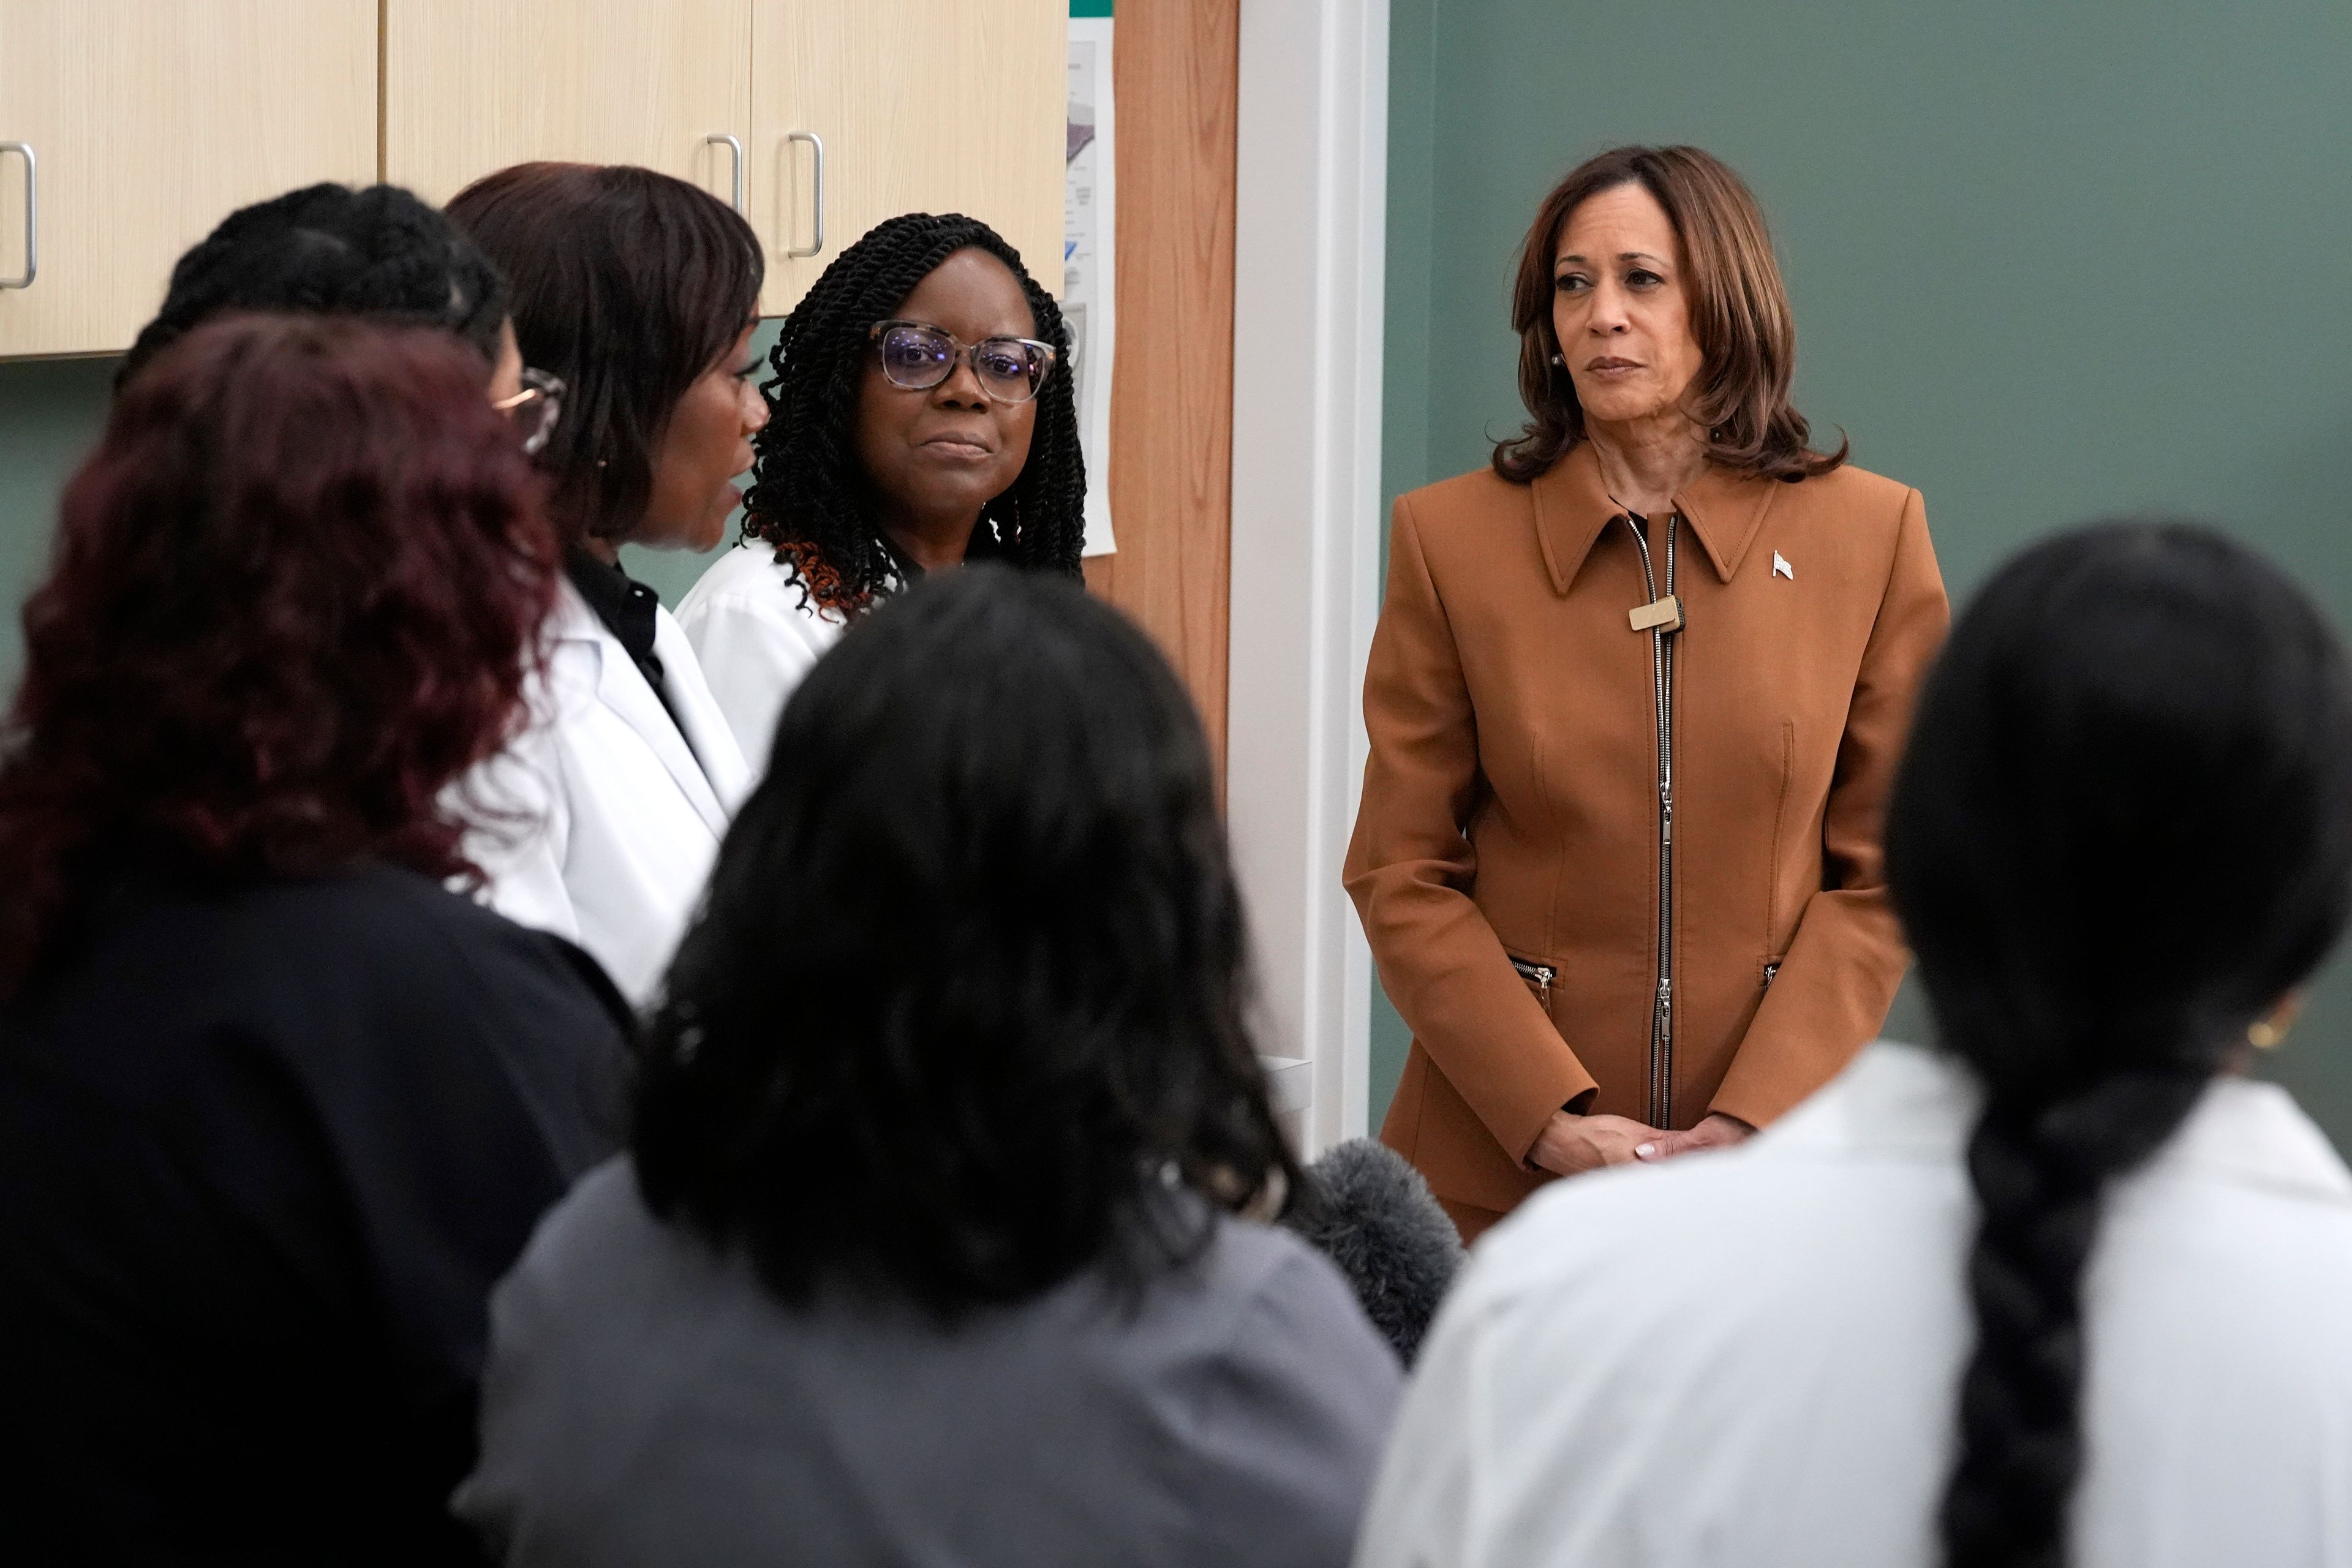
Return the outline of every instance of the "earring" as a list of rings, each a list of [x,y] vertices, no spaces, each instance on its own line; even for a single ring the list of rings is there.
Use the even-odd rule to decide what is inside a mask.
[[[1559,353],[1556,353],[1549,356],[1549,363],[1556,367],[1560,367],[1564,365],[1563,356]]]
[[[2294,1026],[2300,1006],[2292,1000],[2282,1004],[2269,1015],[2248,1025],[2246,1037],[2252,1046],[2260,1050],[2276,1049],[2286,1039]]]

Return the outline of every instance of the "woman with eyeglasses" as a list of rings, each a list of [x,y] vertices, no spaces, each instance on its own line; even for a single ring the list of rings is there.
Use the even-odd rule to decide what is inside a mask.
[[[764,267],[755,233],[727,204],[678,179],[640,168],[538,163],[491,174],[456,196],[447,211],[509,280],[521,353],[547,376],[521,388],[515,416],[541,422],[540,466],[551,479],[551,511],[564,545],[565,583],[545,635],[546,661],[529,731],[475,778],[492,904],[514,919],[574,938],[594,954],[633,1002],[646,1001],[693,908],[732,811],[752,779],[685,637],[650,587],[631,579],[618,563],[622,544],[707,551],[719,543],[768,408],[749,384],[749,347]]]
[[[963,216],[913,214],[880,223],[832,263],[784,324],[765,387],[773,418],[761,437],[741,543],[710,568],[682,602],[677,616],[745,755],[763,760],[786,697],[847,626],[877,602],[926,574],[982,558],[1078,579],[1083,540],[1085,481],[1069,364],[1069,336],[1057,304],[1025,271],[1017,252],[984,223]]]

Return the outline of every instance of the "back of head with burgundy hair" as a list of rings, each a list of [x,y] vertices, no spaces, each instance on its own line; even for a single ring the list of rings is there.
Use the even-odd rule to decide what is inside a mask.
[[[48,955],[81,902],[121,875],[238,880],[320,874],[377,858],[441,877],[465,873],[460,822],[441,802],[445,785],[501,743],[517,717],[528,642],[552,602],[558,558],[535,479],[511,426],[487,405],[481,357],[449,333],[326,318],[247,316],[205,325],[164,351],[118,398],[100,446],[68,486],[49,576],[24,608],[26,668],[0,750],[0,995],[15,991]]]

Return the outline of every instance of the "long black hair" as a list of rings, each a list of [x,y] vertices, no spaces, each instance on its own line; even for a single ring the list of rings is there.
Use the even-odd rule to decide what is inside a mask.
[[[1004,263],[1020,283],[1041,339],[1057,349],[1058,363],[1036,395],[1036,421],[1028,459],[1012,489],[984,507],[977,542],[996,559],[1077,579],[1081,573],[1086,480],[1079,444],[1069,333],[1056,301],[1027,273],[1017,252],[986,224],[961,215],[909,214],[879,223],[836,258],[787,319],[770,359],[775,375],[761,387],[772,406],[772,420],[755,439],[756,463],[746,500],[745,538],[767,541],[799,569],[805,591],[824,607],[851,615],[862,612],[899,570],[875,522],[854,440],[864,369],[873,350],[867,335],[874,322],[890,318],[921,280],[956,251],[977,247]]]
[[[1062,580],[983,563],[921,582],[859,621],[791,698],[779,723],[772,768],[726,836],[701,914],[673,962],[640,1078],[633,1143],[641,1187],[656,1212],[749,1254],[773,1291],[799,1301],[830,1280],[873,1287],[950,1318],[978,1304],[1024,1300],[1095,1264],[1131,1284],[1187,1256],[1206,1238],[1209,1209],[1183,1190],[1234,1206],[1297,1188],[1297,1172],[1277,1130],[1248,1026],[1244,931],[1202,733],[1181,685],[1149,640],[1118,613]]]
[[[1885,835],[1891,890],[1918,959],[1941,1043],[1970,1066],[1987,1095],[1967,1153],[1981,1215],[1967,1274],[1979,1331],[1959,1390],[1959,1456],[1942,1506],[1940,1533],[1949,1568],[2063,1563],[2069,1503],[2083,1461],[2078,1405],[2084,1363],[2080,1288],[2105,1184],[2145,1160],[2177,1130],[2214,1073],[2246,1047],[2248,1026],[2309,974],[2341,933],[2352,899],[2352,688],[2342,650],[2316,609],[2276,568],[2211,531],[2182,525],[2115,524],[2067,534],[2027,552],[2000,571],[1961,619],[1925,689]]]
[[[508,290],[494,265],[444,215],[401,188],[381,184],[360,188],[320,183],[234,211],[175,263],[162,308],[134,341],[116,374],[118,389],[163,350],[205,321],[234,310],[364,316],[388,322],[439,328],[461,336],[494,365],[509,308]]]

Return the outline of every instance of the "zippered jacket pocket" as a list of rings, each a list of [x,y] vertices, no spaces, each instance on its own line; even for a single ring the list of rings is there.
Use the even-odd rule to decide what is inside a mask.
[[[1557,973],[1554,967],[1511,956],[1508,961],[1538,1002],[1549,1011],[1552,986]]]

